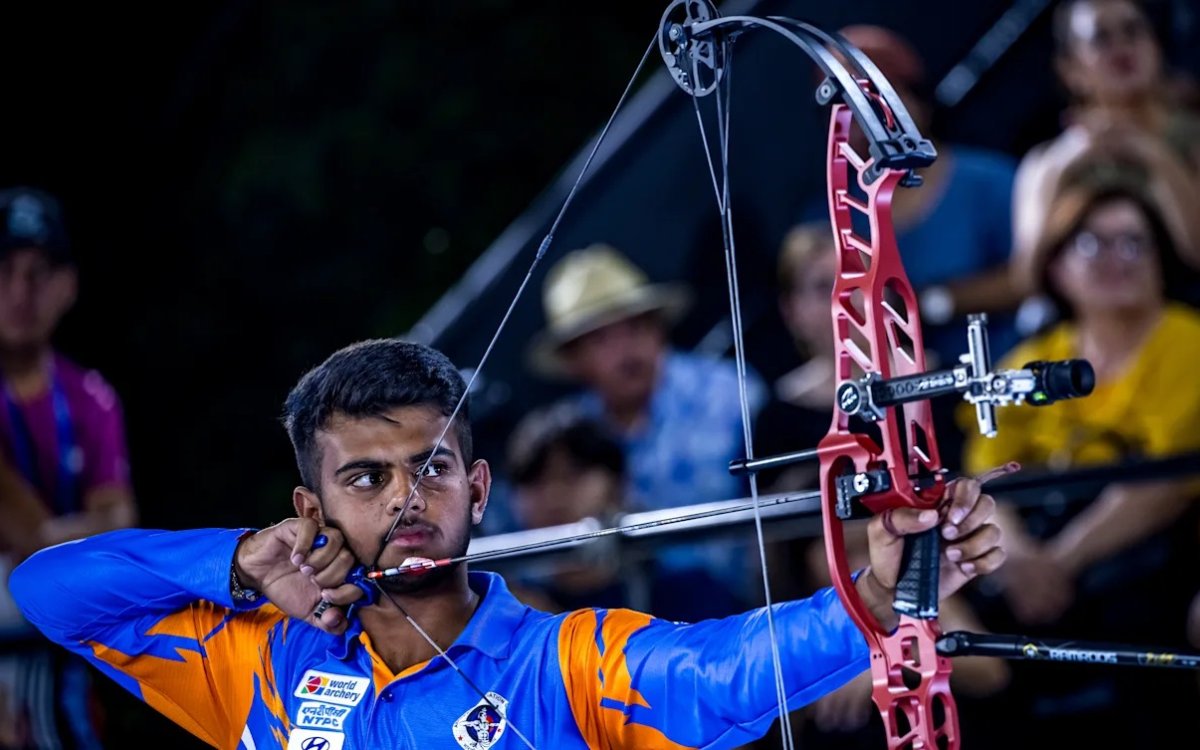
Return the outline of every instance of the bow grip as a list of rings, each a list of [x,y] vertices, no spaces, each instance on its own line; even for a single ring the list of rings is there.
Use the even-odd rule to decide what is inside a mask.
[[[941,542],[939,537],[940,525],[925,531],[905,536],[899,579],[896,586],[893,608],[897,614],[922,619],[937,619],[939,610],[938,599]]]

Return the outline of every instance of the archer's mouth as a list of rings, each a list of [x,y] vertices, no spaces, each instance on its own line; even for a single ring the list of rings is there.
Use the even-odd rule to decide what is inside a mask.
[[[399,526],[389,541],[389,546],[411,549],[417,549],[428,543],[435,536],[435,529],[427,524],[418,523],[408,526]]]

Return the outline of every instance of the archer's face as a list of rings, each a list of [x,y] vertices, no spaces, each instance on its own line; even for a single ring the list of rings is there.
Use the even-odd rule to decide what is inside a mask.
[[[370,565],[380,548],[381,541],[410,494],[419,471],[432,452],[433,456],[402,519],[378,564],[383,568],[396,566],[411,556],[436,559],[465,554],[472,526],[482,521],[491,479],[487,462],[479,461],[465,468],[456,430],[451,428],[435,452],[435,445],[448,420],[437,408],[426,406],[396,407],[379,417],[353,418],[338,413],[316,437],[321,454],[319,499],[309,491],[297,490],[295,501],[299,514],[313,516],[341,530],[359,561]]]

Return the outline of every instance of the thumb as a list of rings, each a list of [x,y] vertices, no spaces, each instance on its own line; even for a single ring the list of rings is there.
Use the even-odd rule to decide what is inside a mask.
[[[881,514],[881,522],[887,533],[896,538],[925,531],[935,526],[939,518],[938,512],[933,509],[902,508],[890,508]]]

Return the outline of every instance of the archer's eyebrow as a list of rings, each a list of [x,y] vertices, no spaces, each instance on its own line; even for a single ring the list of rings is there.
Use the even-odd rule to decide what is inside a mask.
[[[393,464],[389,461],[376,459],[355,459],[347,463],[335,470],[334,474],[337,476],[347,472],[359,470],[379,471],[392,468]]]
[[[443,444],[437,447],[436,451],[432,449],[428,449],[412,455],[408,459],[409,465],[420,465],[429,460],[431,456],[444,457],[453,459],[457,456],[453,451]]]

